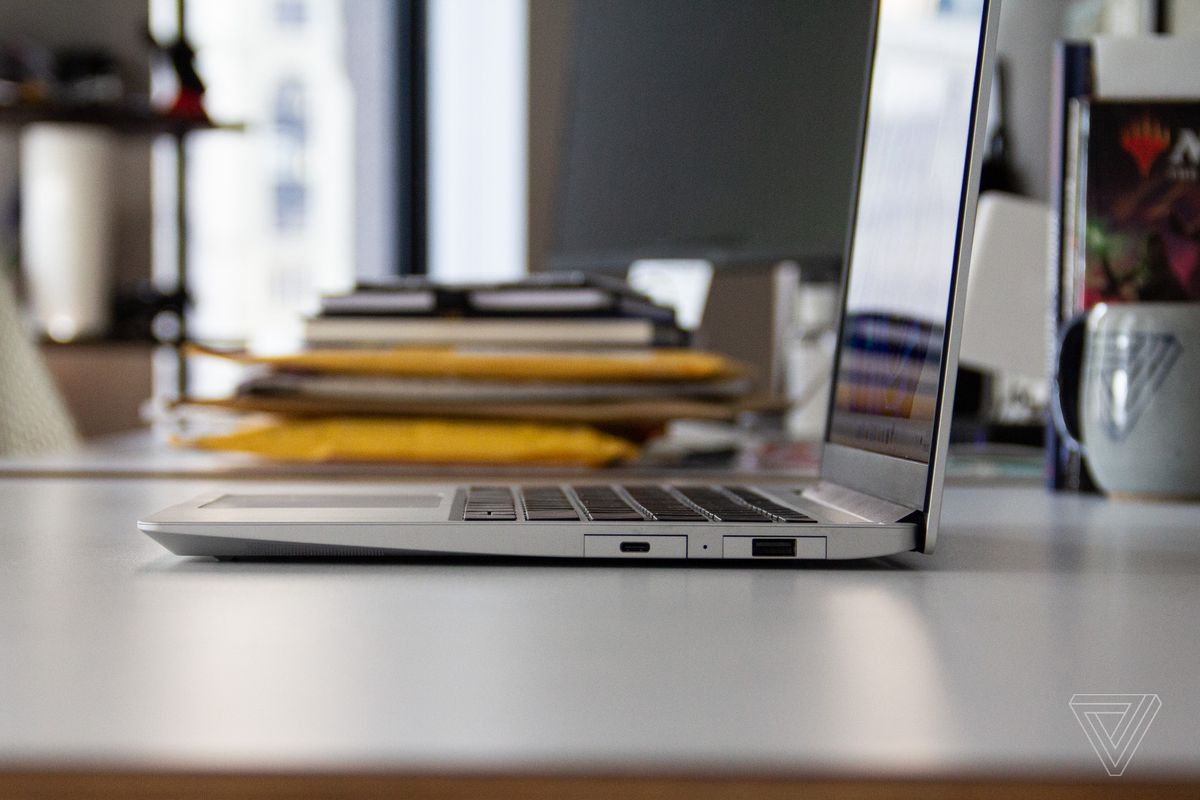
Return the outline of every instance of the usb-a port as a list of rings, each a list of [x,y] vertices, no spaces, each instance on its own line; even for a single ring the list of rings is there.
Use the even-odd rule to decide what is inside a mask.
[[[795,557],[797,552],[797,543],[795,538],[753,538],[751,550],[753,557]]]

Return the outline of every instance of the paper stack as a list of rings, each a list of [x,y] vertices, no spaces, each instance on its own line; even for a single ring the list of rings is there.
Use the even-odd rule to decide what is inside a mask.
[[[671,310],[655,304],[622,283],[574,274],[545,276],[510,285],[445,287],[412,279],[324,300],[321,314],[306,321],[306,349],[286,356],[194,350],[235,361],[247,367],[247,378],[232,397],[187,404],[272,416],[269,422],[224,435],[190,440],[196,446],[247,451],[281,459],[570,464],[595,466],[635,458],[640,444],[675,419],[729,420],[759,404],[752,394],[753,381],[745,368],[720,355],[688,348]]]

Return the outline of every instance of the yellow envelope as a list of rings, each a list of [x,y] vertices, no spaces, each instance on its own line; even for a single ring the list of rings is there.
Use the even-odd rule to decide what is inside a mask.
[[[631,442],[584,425],[548,424],[522,422],[354,417],[327,417],[316,419],[282,420],[265,424],[255,424],[230,434],[200,437],[181,442],[201,449],[244,452],[284,461],[325,462],[377,462],[527,464],[601,466],[636,457],[639,449]]]
[[[745,374],[746,367],[719,354],[688,349],[657,349],[618,351],[528,351],[446,347],[317,349],[288,355],[265,356],[239,351],[222,351],[191,345],[186,352],[224,358],[248,365],[266,365],[280,369],[303,370],[324,373],[421,377],[446,377],[501,380],[594,381],[695,381],[723,379]]]

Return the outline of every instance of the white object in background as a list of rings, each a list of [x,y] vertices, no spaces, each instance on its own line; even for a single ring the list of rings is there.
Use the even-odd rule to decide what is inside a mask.
[[[1124,36],[1098,37],[1093,40],[1095,79],[1094,95],[1106,100],[1123,99],[1194,99],[1197,94],[1196,74],[1200,74],[1200,37],[1193,36]]]
[[[1070,0],[1064,9],[1058,9],[1064,20],[1061,35],[1069,39],[1083,39],[1099,34],[1118,36],[1134,36],[1155,31],[1157,0]],[[1050,6],[1059,4],[1047,3],[1043,0],[1028,0],[1037,4]],[[1189,4],[1195,0],[1183,0]]]
[[[1200,5],[1193,0],[1173,0],[1169,4],[1167,15],[1172,35],[1186,34],[1191,35],[1200,34]]]
[[[111,262],[114,238],[113,169],[116,152],[115,135],[101,127],[76,124],[42,123],[25,127],[21,141],[21,238],[22,258],[34,321],[39,329],[57,342],[105,333],[110,321],[111,291]]]
[[[1091,476],[1105,493],[1156,500],[1193,500],[1200,497],[1200,411],[1194,399],[1200,394],[1200,307],[1193,303],[1142,302],[1095,306],[1087,313],[1078,384],[1073,392],[1064,386],[1057,398],[1077,397],[1076,425],[1063,425],[1082,445]],[[1059,413],[1060,423],[1069,414]]]
[[[442,282],[501,281],[520,277],[527,271],[527,155],[526,136],[528,61],[527,0],[442,0],[428,4],[429,102],[429,275]]]
[[[676,313],[677,324],[684,330],[693,331],[698,328],[702,319],[712,281],[714,267],[711,262],[703,260],[665,259],[645,259],[634,261],[628,269],[627,280],[632,288],[647,295],[655,302],[673,308]]]
[[[819,441],[824,434],[829,401],[833,357],[836,346],[836,329],[840,297],[839,285],[834,284],[800,284],[796,299],[795,330],[787,345],[786,396],[791,406],[786,418],[786,428],[790,437],[801,441]]]
[[[1049,239],[1051,227],[1051,212],[1044,203],[998,192],[987,192],[980,197],[971,260],[960,359],[963,363],[1003,374],[1045,379],[1049,341],[1047,332]]]
[[[1053,334],[1048,328],[1049,245],[1053,218],[1046,204],[998,192],[989,192],[980,197],[971,260],[960,359],[963,364],[992,372],[994,379],[988,415],[997,422],[1023,423],[1042,416],[1049,396],[1047,368]]]

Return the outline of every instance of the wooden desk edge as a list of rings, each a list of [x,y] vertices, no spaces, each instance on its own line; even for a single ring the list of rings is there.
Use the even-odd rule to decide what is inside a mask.
[[[405,798],[411,800],[493,797],[526,800],[588,800],[617,797],[627,800],[752,800],[791,800],[800,796],[812,800],[950,800],[1019,797],[1023,800],[1091,800],[1132,797],[1156,800],[1191,800],[1200,795],[1200,780],[1151,782],[1119,778],[1078,780],[986,778],[931,780],[903,778],[883,779],[753,777],[613,776],[609,775],[531,776],[489,775],[437,776],[377,774],[349,775],[171,773],[16,770],[0,772],[0,796],[8,800],[81,800],[118,797],[139,800],[167,800],[269,798]]]

